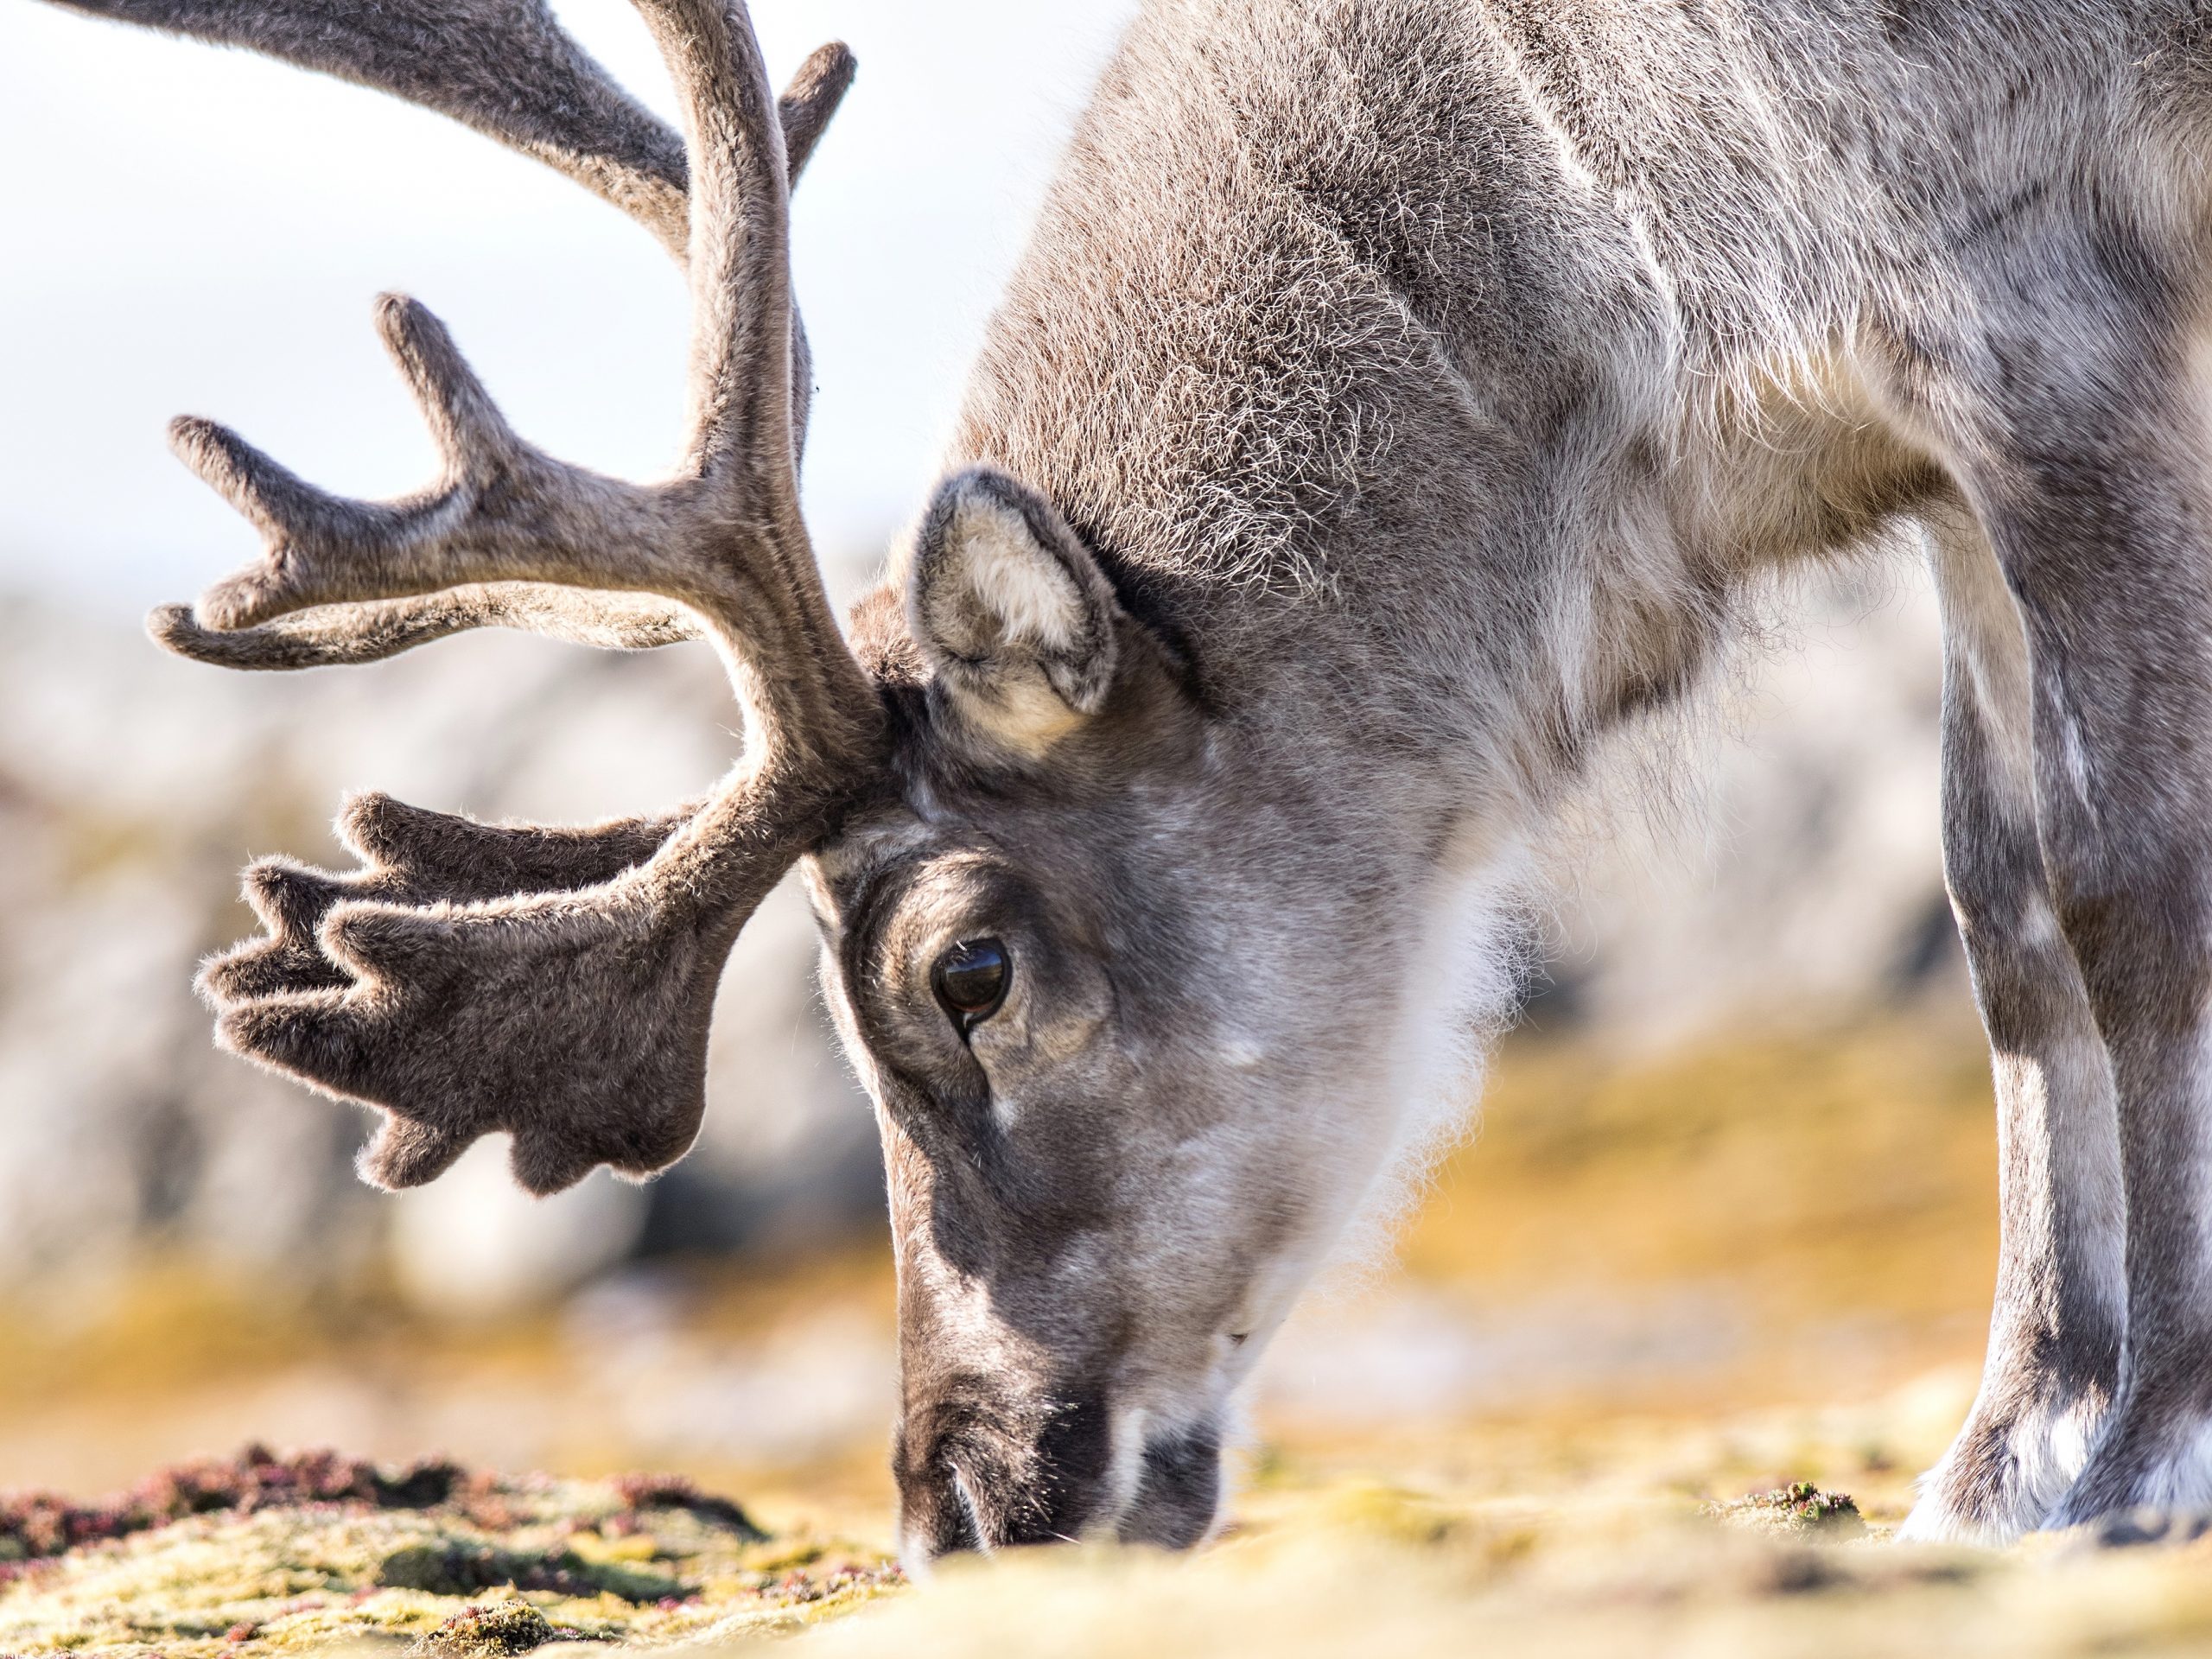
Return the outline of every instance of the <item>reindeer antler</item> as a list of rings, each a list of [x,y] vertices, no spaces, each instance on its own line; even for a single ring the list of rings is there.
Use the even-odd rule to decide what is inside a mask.
[[[200,989],[221,1008],[245,1011],[257,1029],[296,1022],[301,1006],[331,1003],[338,1019],[358,992],[353,964],[325,946],[324,923],[340,906],[381,906],[405,912],[535,893],[572,893],[601,885],[650,859],[694,809],[573,830],[480,824],[369,793],[349,800],[339,816],[339,834],[365,867],[351,875],[333,875],[280,857],[258,861],[245,872],[245,893],[268,935],[211,960],[200,975]],[[431,1119],[397,1119],[362,1157],[364,1173],[387,1187],[421,1184],[441,1173],[493,1122],[447,1112]],[[625,1154],[645,1156],[649,1147],[665,1164],[687,1148],[698,1116],[677,1111],[658,1119],[658,1134],[623,1130]],[[589,1124],[561,1126],[560,1139],[589,1151],[598,1144]],[[560,1160],[533,1154],[532,1168],[540,1173],[562,1166]],[[420,977],[396,995],[420,995],[429,982]],[[343,1076],[316,1081],[343,1085]]]
[[[640,486],[556,461],[515,435],[434,316],[412,301],[386,296],[377,321],[436,439],[443,465],[430,488],[393,502],[346,500],[308,485],[223,427],[191,418],[172,427],[178,453],[264,533],[265,556],[204,593],[194,617],[168,607],[150,620],[156,637],[192,656],[243,668],[371,660],[468,626],[518,626],[629,648],[702,632],[721,649],[751,726],[746,760],[696,811],[577,830],[487,826],[369,796],[349,805],[340,830],[366,868],[339,877],[274,861],[248,871],[247,893],[270,933],[213,961],[201,976],[226,1046],[334,1094],[382,1107],[391,1117],[361,1164],[369,1178],[396,1186],[430,1179],[483,1132],[512,1132],[516,1177],[534,1192],[558,1191],[602,1162],[642,1175],[680,1157],[697,1131],[712,997],[730,943],[771,886],[880,777],[886,738],[880,698],[838,632],[799,509],[804,354],[789,291],[788,188],[851,79],[850,54],[833,45],[815,54],[779,105],[741,0],[637,0],[674,78],[689,140],[691,367],[685,447],[672,478]],[[683,181],[645,118],[555,29],[537,0],[373,7],[114,1],[84,7],[256,46],[414,96],[550,159],[655,226],[654,188]],[[561,67],[505,90],[506,52],[529,52]]]
[[[281,856],[257,861],[245,872],[243,894],[267,930],[267,936],[209,959],[199,977],[201,990],[220,1006],[308,991],[346,989],[355,982],[320,948],[320,925],[335,906],[350,901],[412,906],[495,900],[518,893],[575,891],[601,885],[651,858],[696,809],[696,802],[664,815],[575,829],[487,824],[407,805],[379,792],[348,798],[338,816],[337,834],[364,867],[350,875],[333,875]]]
[[[277,671],[374,662],[453,634],[487,626],[522,630],[608,650],[645,650],[700,637],[697,623],[683,607],[637,595],[584,593],[515,582],[461,587],[410,599],[355,603],[307,611],[256,627],[227,631],[201,626],[189,605],[159,606],[148,618],[149,634],[164,647],[206,664],[242,670]]]
[[[556,168],[637,219],[681,259],[690,236],[685,151],[682,139],[632,99],[561,29],[542,0],[380,0],[377,4],[350,4],[342,0],[54,0],[74,10],[252,50],[391,93],[439,111]],[[851,59],[842,47],[830,47],[810,60],[781,102],[793,183],[850,82]]]
[[[333,3],[333,0],[55,0],[74,10],[257,51],[423,104],[556,168],[626,212],[682,261],[690,249],[689,169],[683,139],[630,98],[557,24],[542,0],[386,0],[370,7]],[[550,591],[511,584],[470,585],[417,600],[348,604],[273,627],[205,626],[181,606],[156,611],[149,629],[166,648],[223,667],[283,670],[368,662],[477,626],[514,628],[601,647],[636,651],[697,637],[698,626],[681,608],[576,588]],[[820,48],[803,64],[778,103],[791,183],[794,187],[853,79],[851,53],[836,42]],[[803,327],[792,312],[793,391],[802,443],[811,370]],[[192,444],[204,423],[179,432],[180,443]]]

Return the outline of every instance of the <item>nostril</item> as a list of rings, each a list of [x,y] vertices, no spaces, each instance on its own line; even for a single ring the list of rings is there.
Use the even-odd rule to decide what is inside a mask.
[[[1063,1541],[1078,1536],[1094,1517],[1108,1488],[1109,1418],[1100,1395],[1068,1389],[1043,1405],[973,1378],[963,1378],[911,1413],[898,1433],[893,1461],[901,1494],[901,1535],[906,1552],[923,1561],[944,1554]]]
[[[905,1484],[902,1494],[903,1514],[900,1530],[909,1567],[924,1567],[939,1556],[989,1551],[990,1545],[972,1488],[958,1468],[947,1462],[922,1478]]]
[[[1202,1541],[1211,1529],[1219,1503],[1221,1483],[1221,1450],[1218,1429],[1210,1423],[1152,1440],[1145,1448],[1137,1493],[1117,1531],[1122,1542],[1152,1544],[1175,1549],[1186,1548]]]
[[[1232,1346],[1242,1348],[1248,1340],[1250,1333],[1247,1332],[1232,1332],[1228,1334],[1228,1338]]]

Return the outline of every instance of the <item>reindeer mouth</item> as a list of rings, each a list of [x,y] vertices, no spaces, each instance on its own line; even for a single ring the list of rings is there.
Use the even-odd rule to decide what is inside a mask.
[[[901,1495],[901,1534],[910,1567],[923,1567],[942,1555],[1090,1539],[1181,1550],[1203,1541],[1213,1529],[1222,1495],[1222,1435],[1213,1420],[1167,1428],[1117,1418],[1097,1391],[1062,1390],[1042,1409],[971,1376],[955,1380],[901,1423],[894,1459]],[[1115,1451],[1133,1432],[1139,1439],[1134,1452]]]
[[[967,1402],[931,1445],[902,1433],[899,1462],[905,1552],[911,1567],[922,1567],[943,1555],[1107,1537],[1122,1543],[1183,1550],[1204,1541],[1214,1528],[1222,1494],[1222,1442],[1213,1423],[1145,1435],[1132,1482],[1109,1455],[1109,1414],[1096,1407],[1063,1406],[1031,1444],[986,1427]]]
[[[1110,1419],[1102,1395],[1065,1390],[1045,1403],[985,1376],[962,1375],[944,1379],[930,1397],[910,1408],[899,1429],[893,1463],[900,1490],[903,1552],[912,1564],[923,1564],[941,1555],[1075,1540],[1093,1528],[1110,1502]]]

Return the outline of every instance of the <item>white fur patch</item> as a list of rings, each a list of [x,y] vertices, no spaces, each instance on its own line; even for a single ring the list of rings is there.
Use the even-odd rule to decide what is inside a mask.
[[[1235,1033],[1224,1039],[1220,1051],[1222,1058],[1230,1068],[1242,1071],[1254,1071],[1263,1064],[1267,1057],[1264,1046],[1245,1034]]]
[[[1081,595],[1060,563],[1039,545],[1027,522],[1018,513],[992,503],[970,500],[961,505],[953,534],[961,549],[963,577],[976,601],[998,619],[1005,637],[1049,652],[1065,652],[1077,643],[1082,612]]]
[[[1355,1266],[1386,1254],[1406,1209],[1419,1200],[1428,1168],[1460,1133],[1479,1096],[1488,1047],[1511,1014],[1516,981],[1510,931],[1517,925],[1530,862],[1524,845],[1496,846],[1484,838],[1448,854],[1437,874],[1423,928],[1403,975],[1408,992],[1398,1010],[1395,1060],[1378,1103],[1393,1125],[1387,1151],[1345,1229],[1338,1255]]]
[[[1153,1416],[1142,1405],[1125,1405],[1113,1411],[1110,1432],[1109,1460],[1104,1499],[1088,1532],[1095,1538],[1109,1539],[1135,1502],[1144,1471],[1144,1453]]]
[[[1900,1542],[2000,1547],[2009,1545],[2042,1523],[2086,1465],[2098,1423],[2094,1402],[2084,1402],[2063,1412],[2044,1410],[2014,1423],[2005,1441],[2012,1463],[2012,1503],[2007,1513],[1981,1516],[1966,1515],[1947,1498],[1944,1476],[1950,1457],[1966,1453],[1965,1439],[1921,1482],[1922,1494],[1896,1535]]]
[[[2199,1422],[2177,1452],[2157,1465],[2146,1499],[2154,1505],[2174,1510],[2198,1510],[2212,1501],[2212,1423]]]

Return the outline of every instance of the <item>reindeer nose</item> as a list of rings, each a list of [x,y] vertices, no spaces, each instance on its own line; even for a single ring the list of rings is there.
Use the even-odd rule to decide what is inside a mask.
[[[1095,1391],[1054,1390],[1050,1405],[1005,1395],[984,1380],[969,1376],[933,1399],[911,1406],[897,1435],[893,1463],[900,1493],[900,1537],[911,1566],[949,1554],[1074,1540],[1102,1516],[1109,1486],[1109,1417],[1102,1395]]]
[[[944,1555],[982,1551],[991,1547],[984,1533],[982,1508],[963,1472],[950,1464],[937,1464],[912,1474],[899,1466],[899,1554],[909,1573]]]
[[[1120,1541],[1181,1550],[1200,1542],[1211,1529],[1219,1506],[1222,1484],[1222,1448],[1218,1426],[1209,1422],[1147,1439],[1136,1492],[1116,1531]]]

